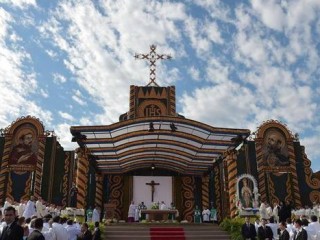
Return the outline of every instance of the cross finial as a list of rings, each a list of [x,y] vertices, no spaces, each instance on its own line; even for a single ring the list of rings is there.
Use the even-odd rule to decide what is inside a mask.
[[[171,55],[161,54],[157,54],[156,51],[156,47],[155,45],[151,45],[150,48],[150,52],[147,54],[135,54],[134,58],[135,57],[137,59],[146,59],[149,61],[150,65],[150,82],[146,85],[148,86],[152,84],[159,86],[156,82],[156,61],[159,60],[163,60],[172,59]]]

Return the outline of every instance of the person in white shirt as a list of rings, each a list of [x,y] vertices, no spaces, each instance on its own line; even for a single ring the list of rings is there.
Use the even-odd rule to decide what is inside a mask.
[[[210,220],[210,210],[206,207],[205,206],[203,212],[202,210],[203,222],[209,222]]]
[[[92,220],[93,223],[98,222],[100,222],[100,212],[99,207],[96,206],[93,211]]]
[[[275,237],[278,236],[278,224],[276,224],[273,217],[272,216],[269,220],[269,223],[267,224],[266,225],[270,227],[273,233],[274,238]]]
[[[295,228],[292,222],[291,218],[288,218],[286,221],[287,226],[286,228],[289,233],[290,237],[290,240],[293,240],[294,233],[296,229]]]
[[[48,218],[44,218],[44,225],[42,231],[43,236],[44,234],[45,240],[56,240],[56,236],[53,229],[52,228],[52,222],[48,223],[49,219]],[[44,226],[46,225],[47,227]]]
[[[60,223],[60,218],[59,216],[55,216],[53,219],[52,228],[56,236],[56,240],[67,240],[69,236],[67,231]]]
[[[8,197],[7,197],[4,203],[2,210],[3,213],[4,211],[7,207],[8,207],[12,205],[12,202],[10,198]]]
[[[68,220],[67,223],[66,229],[69,237],[68,236],[68,240],[77,240],[77,237],[80,236],[81,232],[81,228],[78,228],[74,225],[72,220]]]
[[[260,220],[257,218],[256,218],[254,223],[255,227],[256,233],[258,232],[258,228],[260,227]]]
[[[25,216],[25,219],[31,218],[32,216],[36,214],[34,199],[34,198],[35,197],[31,196],[29,201],[27,202],[23,215],[24,218]]]
[[[320,223],[318,222],[318,218],[314,215],[311,216],[311,221],[308,226],[308,239],[309,237],[309,233],[312,240],[320,239],[319,237],[318,239],[318,234],[320,231]]]

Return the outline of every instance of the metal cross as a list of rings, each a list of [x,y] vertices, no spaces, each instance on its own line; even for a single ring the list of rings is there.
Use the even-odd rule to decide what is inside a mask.
[[[155,84],[156,86],[160,86],[155,82],[156,80],[156,61],[159,60],[163,60],[172,59],[171,55],[161,54],[161,55],[156,53],[156,47],[155,45],[151,45],[150,48],[150,53],[146,54],[135,54],[134,58],[135,57],[137,59],[146,59],[149,61],[150,65],[150,82],[146,85],[148,86],[152,84]]]

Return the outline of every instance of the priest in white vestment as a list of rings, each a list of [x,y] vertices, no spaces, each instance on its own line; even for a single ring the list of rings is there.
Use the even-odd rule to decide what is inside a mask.
[[[99,207],[96,206],[93,210],[92,221],[93,223],[98,222],[100,222],[100,212]]]
[[[166,210],[167,208],[167,207],[164,201],[162,201],[159,208],[161,210]]]
[[[134,201],[131,201],[131,203],[129,207],[128,214],[128,222],[134,222],[135,214],[136,205],[134,205]]]
[[[43,206],[41,197],[40,196],[36,202],[36,208],[37,216],[38,218],[42,218],[44,216],[44,212],[43,210],[44,206]]]
[[[34,201],[34,197],[32,195],[26,205],[23,215],[24,218],[25,216],[25,219],[30,218],[34,215],[36,215],[35,205]]]
[[[211,213],[209,209],[206,207],[204,207],[204,210],[202,212],[203,222],[209,222],[210,220],[210,213]]]

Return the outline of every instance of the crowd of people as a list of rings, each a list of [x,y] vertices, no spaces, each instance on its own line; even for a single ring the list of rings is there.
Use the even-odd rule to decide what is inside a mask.
[[[53,205],[48,205],[39,197],[36,202],[33,196],[28,201],[22,201],[19,203],[13,202],[8,198],[7,198],[3,207],[0,211],[0,240],[25,240],[23,239],[32,240],[101,240],[101,233],[99,228],[100,216],[97,219],[97,214],[92,214],[99,211],[98,207],[91,211],[91,215],[87,213],[87,221],[82,223],[75,221],[74,216],[67,217],[62,215],[63,210],[61,207],[57,207]],[[92,232],[89,227],[90,222],[94,224],[94,228]]]
[[[281,202],[279,205],[275,202],[272,206],[266,203],[262,203],[259,210],[260,215],[260,219],[256,219],[254,223],[251,223],[249,217],[245,217],[245,222],[242,227],[242,235],[244,239],[251,239],[249,240],[257,239],[270,240],[274,239],[285,240],[320,240],[320,224],[318,219],[320,211],[320,206],[316,203],[312,208],[307,206],[304,208],[294,209],[294,208],[291,202]]]

